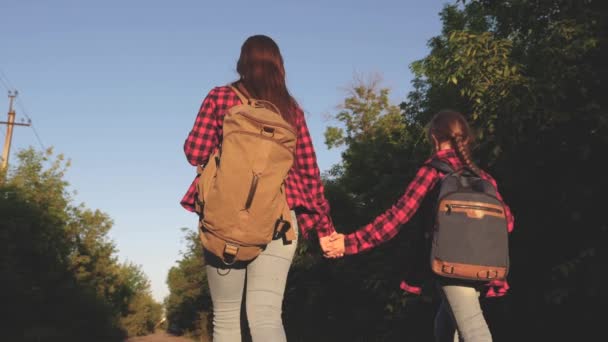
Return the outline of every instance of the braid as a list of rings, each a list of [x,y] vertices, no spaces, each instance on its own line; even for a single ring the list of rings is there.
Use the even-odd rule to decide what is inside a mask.
[[[470,147],[473,137],[470,128],[465,118],[461,113],[449,110],[444,110],[434,115],[429,125],[427,133],[429,141],[432,142],[434,138],[438,143],[446,142],[450,142],[452,148],[454,148],[461,162],[474,172],[480,174],[481,170],[473,161],[471,157]]]
[[[462,135],[458,134],[451,137],[453,144],[456,148],[457,153],[464,164],[476,173],[480,175],[480,170],[478,166],[473,162],[471,158],[468,144],[463,139]]]

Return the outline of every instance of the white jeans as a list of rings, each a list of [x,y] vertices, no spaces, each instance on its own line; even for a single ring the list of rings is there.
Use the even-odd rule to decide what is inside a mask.
[[[214,310],[213,323],[213,342],[241,342],[241,307],[244,290],[246,301],[246,313],[253,342],[286,342],[286,337],[282,321],[282,306],[287,277],[297,245],[297,239],[288,244],[284,244],[282,238],[271,242],[261,254],[244,268],[226,268],[206,265],[207,276]],[[297,221],[292,211],[292,220],[297,238],[298,230]]]
[[[439,309],[435,318],[435,342],[492,342],[492,337],[490,331],[484,317],[479,301],[479,293],[474,287],[448,284],[443,283],[439,287],[442,299]]]

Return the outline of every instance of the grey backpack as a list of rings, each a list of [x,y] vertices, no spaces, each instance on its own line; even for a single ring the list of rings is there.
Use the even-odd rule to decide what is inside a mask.
[[[497,199],[495,187],[467,167],[455,170],[448,164],[438,159],[433,159],[428,165],[447,175],[438,184],[438,196],[434,211],[435,217],[431,238],[430,263],[434,273],[443,277],[482,281],[497,280],[505,279],[509,270],[509,247],[507,221],[504,205]]]

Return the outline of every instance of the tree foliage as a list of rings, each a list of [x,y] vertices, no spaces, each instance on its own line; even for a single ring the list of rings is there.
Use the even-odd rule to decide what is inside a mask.
[[[181,252],[182,258],[169,270],[166,282],[170,293],[165,302],[168,330],[172,333],[197,337],[209,338],[212,315],[211,299],[204,265],[203,250],[197,233],[186,229],[181,229],[184,234],[185,250]]]
[[[2,266],[0,270],[3,281],[0,291],[5,297],[3,301],[3,317],[7,317],[8,336],[10,341],[120,341],[126,334],[143,334],[151,331],[160,318],[160,305],[154,302],[149,292],[149,282],[138,266],[131,264],[121,264],[117,261],[115,246],[107,235],[113,224],[109,216],[97,210],[90,210],[82,204],[75,206],[64,177],[69,164],[61,155],[54,158],[51,149],[43,153],[27,148],[17,155],[17,166],[10,170],[5,181],[0,187],[0,225],[2,233],[0,243]]]

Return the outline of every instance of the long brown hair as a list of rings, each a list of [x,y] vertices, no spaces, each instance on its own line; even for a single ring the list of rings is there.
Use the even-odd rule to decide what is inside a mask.
[[[471,157],[470,146],[474,139],[470,128],[464,116],[460,112],[447,111],[441,111],[434,115],[429,124],[427,132],[427,137],[431,143],[434,137],[440,143],[447,141],[451,142],[462,162],[476,173],[480,174],[480,169],[473,161]]]
[[[297,103],[290,94],[287,88],[285,80],[285,72],[283,60],[277,44],[270,37],[263,35],[255,35],[248,38],[242,45],[240,57],[237,63],[237,71],[240,76],[239,82],[244,86],[251,96],[255,98],[272,102],[279,110],[283,118],[290,123],[295,126],[296,120],[296,113]]]

